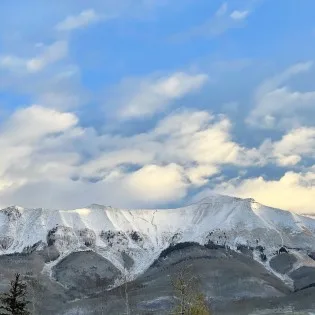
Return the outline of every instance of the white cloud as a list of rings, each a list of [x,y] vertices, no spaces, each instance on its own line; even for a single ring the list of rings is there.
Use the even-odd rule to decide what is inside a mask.
[[[34,105],[33,106],[16,111],[8,122],[4,125],[3,138],[11,143],[27,143],[35,141],[47,135],[64,131],[76,125],[77,123],[77,119],[72,113],[62,113],[54,110],[41,107],[42,106]]]
[[[98,140],[103,142],[104,153],[100,153],[100,155],[84,165],[83,172],[86,176],[95,176],[105,174],[114,168],[127,164],[142,166],[149,164],[166,165],[175,163],[181,166],[186,177],[193,185],[200,185],[201,182],[206,183],[210,177],[219,171],[219,166],[224,164],[249,165],[253,163],[257,163],[256,158],[251,150],[247,150],[231,140],[230,131],[231,125],[227,118],[214,116],[202,111],[197,112],[187,111],[181,111],[170,115],[160,121],[155,128],[144,134],[138,134],[131,137],[107,137]]]
[[[174,164],[170,164],[165,166],[153,165],[146,165],[139,170],[127,176],[126,183],[127,188],[140,200],[152,202],[159,204],[163,204],[163,203],[177,200],[185,196],[188,188],[188,183],[186,183],[182,168],[178,165]]]
[[[256,157],[257,164],[262,166],[266,165],[270,163],[275,164],[282,167],[286,167],[295,166],[305,158],[311,159],[315,159],[315,128],[309,127],[303,127],[299,128],[293,129],[283,135],[281,139],[276,141],[272,141],[269,139],[266,140],[256,149],[247,150],[246,153],[248,157],[251,151],[253,156],[257,156]]]
[[[315,91],[304,92],[296,91],[285,85],[288,80],[297,75],[311,70],[312,64],[310,61],[305,63],[300,63],[293,66],[283,72],[264,82],[257,88],[254,98],[254,108],[247,119],[247,122],[257,127],[264,128],[287,128],[298,127],[302,125],[303,121],[307,120],[308,116],[310,112],[314,114],[315,104]]]
[[[243,147],[232,139],[232,124],[225,116],[211,114],[205,111],[178,111],[163,118],[149,131],[131,136],[104,134],[100,135],[92,128],[80,128],[78,118],[73,114],[34,105],[15,112],[0,130],[0,151],[7,153],[0,156],[0,196],[2,204],[19,203],[24,206],[61,207],[77,207],[92,203],[111,203],[115,206],[148,207],[165,204],[184,198],[192,188],[201,189],[211,182],[218,183],[217,190],[226,193],[255,198],[264,203],[280,207],[304,211],[309,208],[313,199],[308,195],[313,192],[315,168],[303,173],[289,172],[279,180],[270,181],[259,178],[243,180],[232,180],[222,184],[221,171],[226,164],[243,167],[274,163],[285,166],[294,165],[305,157],[315,157],[315,128],[302,128],[293,130],[285,135],[278,141],[266,141],[257,149]],[[292,196],[296,188],[297,195],[289,208],[286,199],[286,189]]]
[[[46,67],[46,66],[62,59],[66,57],[68,53],[68,43],[65,41],[56,41],[51,45],[44,48],[42,53],[38,56],[34,58],[27,60],[26,65],[27,70],[30,72],[37,72],[41,70]]]
[[[151,1],[151,0],[117,0],[113,1],[92,1],[79,3],[75,2],[68,8],[71,10],[83,10],[79,13],[66,16],[64,19],[55,25],[55,29],[59,32],[65,32],[88,27],[88,26],[105,20],[125,17],[135,19],[146,17],[153,11],[162,6],[169,4],[168,0]],[[93,4],[93,8],[81,7],[88,3]]]
[[[293,130],[285,135],[284,135],[282,139],[273,145],[274,149],[274,155],[280,159],[280,164],[289,165],[293,165],[299,162],[303,158],[301,157],[315,158],[315,128],[310,128],[304,127]]]
[[[67,65],[62,61],[59,63],[55,63],[45,67],[45,71],[29,72],[26,68],[26,64],[24,61],[24,66],[19,68],[11,68],[4,76],[0,76],[0,90],[9,90],[18,95],[28,98],[30,103],[40,104],[41,106],[64,111],[65,110],[72,110],[86,103],[91,99],[92,95],[82,86],[80,69],[73,65]]]
[[[240,146],[231,139],[231,123],[225,116],[214,116],[204,111],[190,112],[192,111],[182,111],[169,116],[159,122],[152,135],[153,139],[156,138],[155,143],[158,139],[161,146],[156,146],[155,156],[163,162],[170,161],[190,166],[200,165],[207,166],[215,166],[227,164],[242,165],[254,164],[257,162],[253,152]],[[148,143],[152,146],[152,138]],[[154,149],[150,146],[150,150]]]
[[[118,107],[120,108],[118,115],[122,118],[125,119],[139,118],[153,115],[154,113],[162,111],[174,101],[188,94],[199,90],[208,80],[208,76],[204,74],[191,75],[183,72],[178,72],[164,77],[144,79],[139,81],[131,81],[123,83],[118,92],[124,96],[119,101]],[[119,98],[119,94],[115,96]]]
[[[309,171],[304,173],[288,172],[278,180],[266,180],[261,177],[242,180],[234,180],[221,184],[216,187],[216,190],[221,193],[229,194],[245,198],[251,197],[259,202],[270,206],[287,210],[292,210],[301,213],[315,213],[315,168],[311,168]]]
[[[53,178],[60,176],[68,176],[71,172],[71,164],[78,162],[78,154],[65,148],[68,144],[66,134],[73,140],[79,134],[76,128],[77,119],[73,114],[67,113],[63,113],[34,105],[30,107],[16,111],[13,115],[2,127],[0,131],[0,151],[7,153],[0,156],[0,176],[2,184],[1,190],[17,188],[35,180],[39,180],[46,176]]]
[[[164,135],[171,134],[175,136],[192,135],[197,132],[203,129],[207,129],[206,127],[210,124],[215,121],[215,116],[210,113],[206,111],[193,111],[188,110],[184,111],[179,111],[169,115],[160,121],[158,123],[155,129],[155,133],[159,135]]]
[[[68,43],[65,41],[56,41],[50,45],[41,47],[42,53],[33,58],[22,58],[11,55],[0,56],[0,68],[8,70],[12,72],[23,73],[27,72],[32,73],[38,72],[42,70],[49,65],[63,59],[67,56],[68,52]]]
[[[172,36],[172,40],[179,41],[188,40],[194,37],[206,37],[211,38],[219,36],[225,33],[230,29],[243,27],[246,25],[244,22],[249,15],[255,10],[256,5],[255,1],[244,1],[244,6],[240,9],[232,9],[233,3],[228,4],[227,2],[224,2],[211,17],[204,21],[202,24],[191,27],[190,29],[184,32],[179,33]]]
[[[233,11],[230,15],[231,18],[235,20],[242,20],[246,18],[249,14],[249,11],[245,10],[246,11],[240,11],[237,10]]]
[[[196,186],[202,186],[208,183],[210,177],[220,172],[220,170],[217,166],[204,164],[204,165],[201,164],[194,167],[192,167],[186,170],[188,179],[189,179],[192,184]]]
[[[258,88],[256,92],[257,97],[264,95],[270,91],[271,91],[280,86],[296,75],[300,74],[310,71],[313,65],[313,62],[309,61],[308,62],[300,63],[295,64],[290,67],[282,72],[282,73],[276,75],[264,81]]]
[[[170,135],[169,131],[173,129],[173,133],[174,137],[165,142],[163,153],[166,156],[170,156],[174,159],[186,160],[202,164],[209,163],[213,164],[234,163],[237,161],[241,148],[230,139],[230,131],[231,125],[228,119],[224,118],[212,122],[212,117],[205,112],[199,112],[193,113],[185,112],[169,118],[158,126],[158,130],[164,130],[164,135]],[[202,123],[196,126],[196,119]],[[176,121],[181,122],[176,126]]]
[[[68,198],[75,195],[74,189],[90,191],[84,204],[96,202],[105,203],[110,200],[118,206],[126,205],[127,200],[132,205],[141,205],[150,206],[177,200],[185,196],[191,187],[200,187],[208,183],[210,177],[220,172],[220,167],[225,164],[241,165],[252,162],[249,151],[231,140],[230,133],[231,123],[224,117],[212,115],[206,112],[195,112],[191,111],[177,112],[161,120],[156,127],[146,133],[123,137],[109,134],[99,135],[92,129],[84,129],[79,126],[77,116],[70,114],[34,105],[15,112],[0,131],[0,150],[7,153],[0,158],[1,202],[12,203],[19,201],[26,206],[68,206],[72,202]],[[48,198],[43,201],[42,196],[37,197],[38,189]],[[47,205],[52,195],[54,199],[55,204]],[[78,206],[77,199],[73,201],[73,206]],[[42,186],[38,184],[46,185],[46,193]],[[79,200],[83,202],[84,198],[80,196]],[[90,156],[87,161],[84,156]],[[90,200],[95,197],[99,200]],[[91,187],[95,187],[95,193]]]
[[[292,166],[298,164],[301,160],[301,156],[299,155],[293,155],[283,156],[279,155],[281,156],[277,156],[278,165],[283,166]]]
[[[142,150],[138,149],[126,148],[120,148],[111,152],[106,152],[102,154],[97,158],[92,160],[84,165],[81,171],[81,175],[86,177],[90,176],[92,177],[97,175],[102,176],[106,175],[111,170],[118,166],[125,164],[144,165],[153,161],[154,161],[154,154],[151,152],[146,152]]]
[[[69,31],[85,27],[100,20],[101,16],[96,13],[93,9],[89,9],[83,11],[79,14],[75,16],[69,16],[65,18],[66,19],[62,21],[56,25],[56,30],[61,31]]]

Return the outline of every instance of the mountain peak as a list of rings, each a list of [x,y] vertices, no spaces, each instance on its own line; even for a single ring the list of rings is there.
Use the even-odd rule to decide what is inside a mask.
[[[238,202],[242,202],[257,203],[255,199],[251,198],[242,198],[228,195],[212,193],[207,196],[203,198],[196,202],[196,204],[211,203],[216,202],[229,203]]]

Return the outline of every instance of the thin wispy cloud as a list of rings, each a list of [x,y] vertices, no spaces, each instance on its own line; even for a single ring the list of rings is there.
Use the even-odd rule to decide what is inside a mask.
[[[195,37],[205,37],[210,38],[219,36],[223,34],[230,29],[244,27],[244,22],[254,9],[255,9],[254,2],[248,2],[248,4],[244,6],[244,9],[232,9],[228,2],[224,2],[216,11],[215,13],[200,25],[193,26],[185,32],[173,35],[172,38],[175,41],[183,41],[188,40]]]
[[[312,62],[296,63],[284,71],[262,83],[257,89],[254,96],[255,105],[248,117],[247,122],[252,125],[255,125],[261,128],[284,128],[297,127],[304,123],[311,112],[315,113],[315,90],[309,91],[303,91],[293,90],[289,87],[288,82],[290,79],[307,72],[311,70],[313,64]]]
[[[68,43],[65,41],[57,41],[47,46],[42,46],[39,48],[43,51],[41,53],[34,57],[29,58],[19,57],[12,55],[8,55],[0,56],[0,67],[9,71],[18,72],[26,72],[33,73],[38,72],[42,70],[46,67],[65,58],[68,53]]]
[[[93,9],[89,9],[83,11],[77,15],[71,15],[67,17],[62,21],[58,23],[55,27],[57,31],[70,31],[86,27],[91,24],[95,23],[101,20],[102,18],[101,16],[96,13]]]
[[[68,53],[68,43],[65,41],[58,41],[56,42],[55,42],[49,46],[44,48],[41,54],[34,58],[27,60],[26,65],[27,70],[31,72],[36,72],[41,70],[44,68],[48,65],[58,61],[66,57]]]
[[[233,11],[230,15],[231,18],[235,20],[242,20],[246,18],[250,13],[250,12],[246,10],[244,11],[240,11],[237,10]]]
[[[123,119],[143,118],[154,115],[155,113],[160,112],[171,105],[175,101],[191,93],[196,92],[202,88],[208,80],[208,76],[205,74],[199,74],[193,75],[182,72],[178,72],[169,75],[155,78],[147,78],[124,81],[113,96],[114,101],[118,102],[116,106],[119,107],[118,116]]]

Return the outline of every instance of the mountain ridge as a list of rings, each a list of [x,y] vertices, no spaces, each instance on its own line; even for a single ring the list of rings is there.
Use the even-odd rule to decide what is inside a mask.
[[[239,247],[258,248],[254,253],[254,258],[259,261],[265,256],[267,261],[282,247],[303,251],[303,259],[307,259],[309,252],[315,251],[315,219],[288,211],[267,207],[250,198],[244,199],[220,195],[212,195],[197,202],[184,207],[173,209],[121,209],[94,204],[86,208],[70,210],[30,209],[14,206],[0,210],[0,254],[21,253],[31,249],[36,250],[55,248],[59,254],[58,258],[46,264],[47,272],[56,264],[72,252],[92,250],[111,262],[120,270],[124,270],[126,257],[132,262],[132,266],[127,269],[132,278],[144,272],[167,247],[180,242],[196,242],[203,245],[210,243],[231,248],[237,251]]]

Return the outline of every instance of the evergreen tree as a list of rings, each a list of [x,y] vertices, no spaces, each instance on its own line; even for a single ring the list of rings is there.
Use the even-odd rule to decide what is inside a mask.
[[[9,292],[1,295],[0,300],[3,306],[0,306],[0,315],[30,315],[26,308],[28,303],[29,303],[26,299],[26,291],[27,287],[26,283],[21,280],[21,276],[18,272],[15,276],[15,279],[11,281],[11,286]]]

